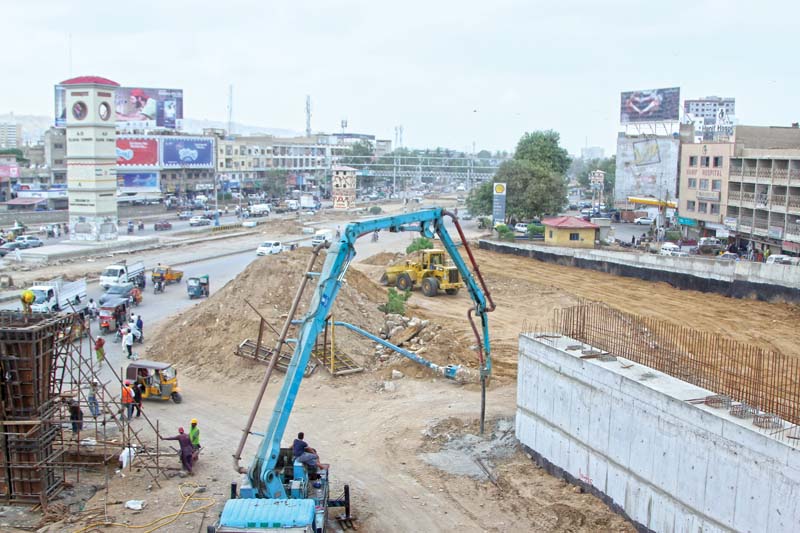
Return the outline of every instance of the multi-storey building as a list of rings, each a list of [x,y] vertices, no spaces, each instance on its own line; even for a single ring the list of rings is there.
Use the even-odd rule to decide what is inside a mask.
[[[751,246],[754,250],[800,254],[800,129],[795,127],[789,128],[740,126],[735,130],[736,142],[735,152],[730,161],[730,170],[727,207],[724,222],[735,235],[740,246]]]
[[[582,147],[581,150],[581,159],[585,161],[589,161],[599,159],[603,159],[604,155],[604,149],[601,147]]]
[[[728,184],[730,160],[734,152],[734,143],[711,142],[681,145],[679,185],[679,203],[678,210],[684,237],[693,238],[704,236],[728,237],[728,228],[722,223],[727,210]]]
[[[17,148],[21,147],[23,143],[22,130],[21,124],[13,123],[0,123],[0,148]]]
[[[725,115],[735,116],[735,98],[729,97],[708,96],[700,99],[686,99],[684,102],[684,112],[693,116],[705,119],[706,124],[714,124],[719,115],[719,111],[723,111]]]

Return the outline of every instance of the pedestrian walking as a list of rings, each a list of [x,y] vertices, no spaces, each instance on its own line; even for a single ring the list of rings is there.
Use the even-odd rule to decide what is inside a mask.
[[[99,383],[97,380],[93,380],[90,384],[90,389],[87,398],[87,400],[90,412],[93,418],[97,418],[100,412],[99,408],[99,404],[97,398]]]
[[[74,435],[78,438],[80,430],[82,429],[83,413],[77,401],[75,400],[71,400],[69,406],[70,419],[72,426],[72,431]]]
[[[126,380],[123,387],[122,392],[123,415],[123,419],[127,418],[129,420],[132,418],[134,403],[133,393],[130,382]]]
[[[133,355],[132,352],[134,337],[134,332],[130,329],[125,329],[123,335],[122,340],[124,345],[127,352],[127,359],[132,359]]]
[[[135,323],[136,327],[143,336],[143,320],[140,314],[137,314],[136,317]]]
[[[190,438],[185,432],[183,427],[180,427],[178,431],[178,435],[171,437],[159,437],[163,440],[174,440],[179,442],[180,446],[180,450],[179,452],[183,469],[187,471],[191,475],[193,474],[192,470],[193,462],[193,449]]]
[[[97,363],[100,364],[104,361],[105,355],[105,351],[104,347],[105,341],[102,337],[97,337],[94,344],[94,348],[96,355]]]
[[[132,388],[133,392],[134,403],[136,411],[136,418],[141,417],[142,393],[142,391],[140,387],[141,383],[135,383]]]

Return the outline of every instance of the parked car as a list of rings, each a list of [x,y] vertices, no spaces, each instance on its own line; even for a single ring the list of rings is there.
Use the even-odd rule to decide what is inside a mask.
[[[157,231],[162,231],[171,230],[172,228],[172,224],[168,221],[164,220],[160,220],[154,224],[154,230]]]
[[[521,223],[523,222],[515,224],[514,229],[515,232],[522,233],[524,234],[528,232],[528,224],[526,223]]]
[[[281,242],[277,241],[266,241],[258,247],[256,252],[258,256],[271,255],[280,253],[284,251],[284,247]]]
[[[15,250],[20,249],[24,249],[24,244],[14,241],[8,242],[0,246],[0,258]]]
[[[639,217],[634,220],[634,224],[639,225],[651,225],[654,221],[654,220],[648,217]]]
[[[463,211],[463,212],[459,214],[459,218],[462,220],[468,221],[473,219],[473,215],[469,212],[467,211]]]
[[[193,216],[189,221],[189,225],[192,226],[200,226],[209,225],[211,224],[211,220],[203,216]]]
[[[194,214],[190,211],[182,211],[177,214],[179,220],[188,220],[192,218]]]
[[[725,252],[716,257],[718,260],[723,261],[739,261],[739,257],[737,254],[730,252]]]
[[[790,265],[794,265],[798,264],[798,258],[780,254],[774,254],[769,256],[766,260],[766,264],[775,264]]]
[[[21,244],[21,248],[31,248],[40,247],[44,244],[38,237],[31,235],[23,235],[16,238],[15,241]]]

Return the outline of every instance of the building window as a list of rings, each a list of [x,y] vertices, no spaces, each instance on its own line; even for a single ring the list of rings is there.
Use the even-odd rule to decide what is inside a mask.
[[[707,210],[708,206],[707,202],[699,202],[697,212],[700,213],[707,213]]]
[[[715,203],[711,203],[710,206],[710,214],[719,214],[720,212],[720,205]]]
[[[712,190],[715,191],[720,191],[721,189],[721,180],[712,180]]]
[[[710,180],[701,178],[699,182],[699,189],[702,190],[708,190],[709,182],[709,181]]]
[[[553,239],[553,230],[549,230],[549,238],[552,239]]]
[[[696,167],[697,165],[697,156],[690,156],[689,159],[689,166],[692,167]]]
[[[702,156],[701,159],[701,166],[704,167],[709,167],[710,165],[710,157],[706,156]]]
[[[723,165],[723,160],[722,156],[714,156],[713,159],[713,167],[716,168],[721,168]]]
[[[580,239],[579,233],[570,233],[570,241],[579,241]]]
[[[696,211],[695,210],[696,203],[695,201],[687,200],[686,207],[687,207],[687,211],[692,212]]]
[[[696,178],[689,178],[688,181],[688,188],[692,189],[696,189],[697,185],[697,181]]]

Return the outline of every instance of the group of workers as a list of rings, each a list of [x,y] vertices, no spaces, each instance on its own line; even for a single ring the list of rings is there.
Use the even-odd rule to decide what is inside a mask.
[[[158,436],[163,440],[167,440],[178,441],[180,448],[179,453],[183,469],[193,476],[193,465],[196,460],[201,447],[200,442],[200,432],[197,419],[193,417],[188,435],[185,432],[184,427],[179,427],[177,435],[170,437],[164,437]]]

